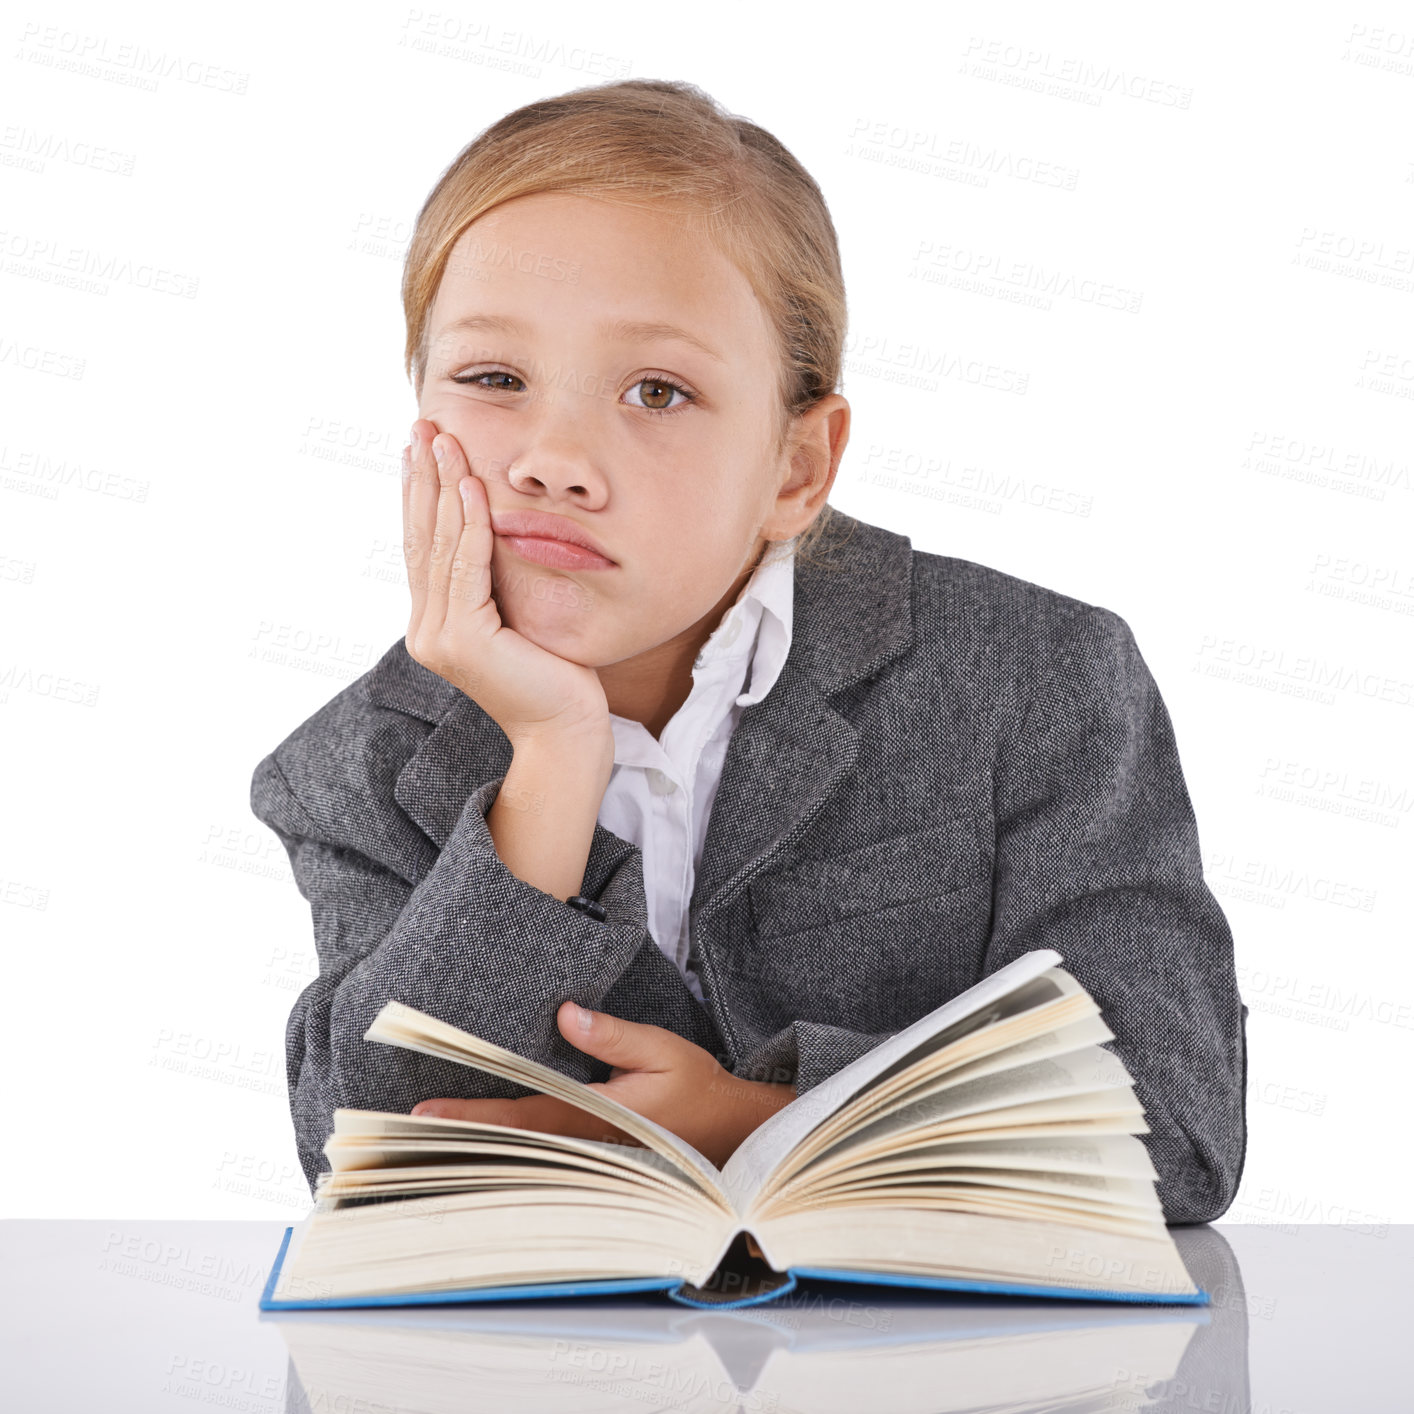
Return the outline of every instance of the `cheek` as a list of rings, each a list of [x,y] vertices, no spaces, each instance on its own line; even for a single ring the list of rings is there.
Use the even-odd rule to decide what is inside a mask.
[[[461,448],[474,473],[489,485],[507,483],[508,447],[502,445],[504,433],[497,428],[495,419],[484,415],[475,405],[463,400],[430,395],[424,398],[419,406],[419,416],[432,421],[441,431],[453,437]]]
[[[678,551],[699,561],[706,559],[730,560],[734,545],[750,539],[750,530],[756,518],[757,500],[751,489],[720,475],[693,474],[689,472],[675,477],[671,491],[657,499],[653,516],[658,534]]]

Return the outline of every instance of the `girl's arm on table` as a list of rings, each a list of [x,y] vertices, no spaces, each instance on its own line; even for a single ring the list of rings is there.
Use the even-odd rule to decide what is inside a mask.
[[[645,928],[612,920],[644,916],[642,872],[628,855],[599,892],[611,920],[601,923],[513,873],[500,859],[487,819],[503,786],[514,787],[514,768],[475,789],[439,856],[416,882],[350,845],[330,817],[340,811],[310,802],[325,824],[312,819],[273,753],[259,764],[252,783],[251,807],[284,844],[300,892],[310,904],[319,973],[295,1001],[285,1030],[287,1077],[299,1155],[310,1185],[325,1163],[322,1154],[338,1106],[406,1113],[430,1097],[515,1097],[529,1092],[494,1075],[401,1048],[365,1042],[363,1034],[390,997],[587,1082],[604,1069],[561,1037],[555,1025],[556,1007],[568,998],[596,1008],[617,983],[646,1002],[642,1014],[668,1015],[681,989],[674,970]],[[685,1031],[693,1014],[682,1004]]]
[[[1116,1040],[1109,1043],[1132,1075],[1151,1133],[1143,1137],[1160,1177],[1158,1191],[1168,1222],[1206,1222],[1221,1215],[1233,1201],[1245,1159],[1246,1012],[1236,986],[1232,931],[1205,881],[1195,818],[1181,769],[1171,720],[1127,623],[1109,610],[1087,607],[1058,638],[1028,703],[1019,704],[1020,721],[998,751],[994,920],[984,969],[990,973],[1033,948],[1052,947],[1097,1001]]]

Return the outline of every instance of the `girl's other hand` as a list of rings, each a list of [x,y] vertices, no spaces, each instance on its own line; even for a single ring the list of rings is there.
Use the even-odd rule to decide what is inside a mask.
[[[499,724],[513,746],[533,739],[610,734],[606,696],[595,670],[559,657],[505,625],[492,595],[493,533],[485,483],[473,473],[459,442],[427,419],[417,419],[412,428],[413,443],[404,453],[402,498],[405,555],[412,605],[405,641],[409,656],[465,692]],[[433,443],[444,452],[438,466]]]

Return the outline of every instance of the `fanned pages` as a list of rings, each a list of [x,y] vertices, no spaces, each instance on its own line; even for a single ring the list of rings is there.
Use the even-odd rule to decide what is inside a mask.
[[[397,1001],[386,1002],[364,1035],[364,1039],[405,1047],[489,1072],[572,1104],[637,1138],[645,1146],[675,1160],[714,1194],[721,1194],[716,1167],[686,1141],[603,1094],[544,1065],[483,1040]]]
[[[589,1292],[661,1289],[677,1300],[704,1306],[766,1301],[805,1278],[1197,1304],[1207,1301],[1187,1273],[1163,1221],[1142,1111],[1097,1005],[1050,949],[1029,953],[904,1029],[786,1106],[753,1133],[720,1172],[689,1143],[595,1089],[393,1000],[385,1004],[365,1037],[478,1068],[575,1105],[636,1141],[588,1140],[485,1123],[339,1108],[313,1212],[288,1234],[261,1307],[493,1300]]]

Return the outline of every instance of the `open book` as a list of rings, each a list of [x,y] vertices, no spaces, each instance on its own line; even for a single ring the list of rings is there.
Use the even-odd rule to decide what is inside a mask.
[[[261,1309],[415,1304],[657,1290],[691,1306],[741,1306],[771,1300],[802,1278],[1095,1299],[1204,1304],[1164,1223],[1145,1146],[1143,1112],[1095,1002],[1048,949],[1030,952],[874,1047],[759,1125],[720,1171],[688,1143],[601,1092],[393,1000],[385,1004],[364,1037],[476,1067],[578,1106],[634,1139],[633,1144],[573,1138],[485,1123],[341,1108],[325,1150],[332,1169],[317,1180],[314,1211],[286,1234],[260,1302]]]

